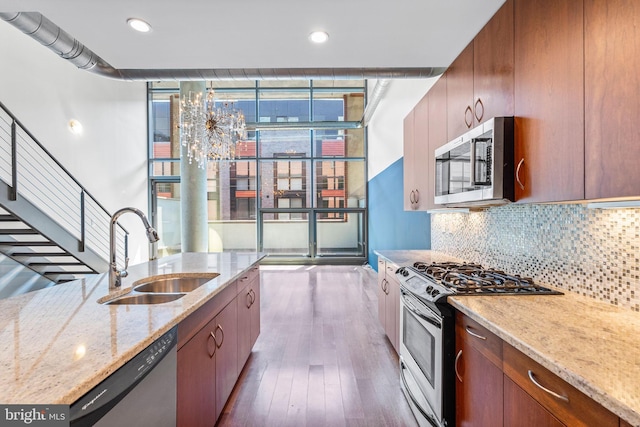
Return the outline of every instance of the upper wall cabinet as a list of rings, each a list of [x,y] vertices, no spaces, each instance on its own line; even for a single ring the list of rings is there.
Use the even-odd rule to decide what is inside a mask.
[[[414,173],[412,161],[414,150],[414,124],[415,108],[405,117],[403,124],[403,187],[404,191],[403,200],[403,204],[404,210],[415,210],[415,192],[416,186],[414,178]]]
[[[425,95],[404,120],[404,128],[404,207],[405,210],[427,210],[426,204],[428,201],[429,174],[433,167],[429,164],[428,139],[428,109],[427,96]]]
[[[442,75],[432,87],[428,94],[428,117],[429,121],[428,132],[428,153],[429,175],[427,181],[427,197],[425,203],[427,209],[441,208],[443,206],[434,204],[435,192],[435,150],[447,142],[447,118],[446,75]]]
[[[474,94],[473,109],[475,126],[494,117],[509,116],[514,116],[514,0],[507,0],[501,8],[477,35],[473,41],[474,47]]]
[[[584,138],[583,35],[583,0],[515,0],[515,88],[516,188],[516,197],[519,202],[545,202],[579,200],[584,198]],[[604,66],[615,68],[609,61]]]
[[[472,41],[460,54],[454,61],[446,71],[447,83],[447,140],[451,140],[463,134],[469,129],[473,127],[474,121],[474,117],[472,108],[474,95],[473,92],[473,70],[474,44]]]
[[[514,115],[514,7],[513,0],[508,0],[456,59],[447,70],[447,140],[451,140],[461,135],[469,129],[493,117]]]
[[[638,122],[640,115],[640,43],[640,3],[636,0],[585,0],[585,40],[584,44],[585,64],[585,187],[586,199],[617,197],[640,196],[640,169],[637,162],[640,157],[640,126]]]

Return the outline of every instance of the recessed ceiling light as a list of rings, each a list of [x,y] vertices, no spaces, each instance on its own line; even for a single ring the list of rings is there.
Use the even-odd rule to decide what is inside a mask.
[[[329,36],[327,32],[321,31],[314,31],[316,32],[312,32],[309,36],[309,38],[312,42],[320,44],[325,42],[328,40]]]
[[[83,130],[83,126],[82,125],[79,121],[75,119],[71,119],[68,124],[68,129],[69,127],[70,132],[77,135],[82,134]]]
[[[136,18],[129,18],[127,21],[128,25],[135,30],[140,32],[144,32],[144,33],[148,32],[152,29],[151,28],[150,24],[149,24],[143,20]]]

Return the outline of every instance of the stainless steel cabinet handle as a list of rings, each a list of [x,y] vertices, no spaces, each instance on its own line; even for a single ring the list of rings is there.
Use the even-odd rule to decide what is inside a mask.
[[[414,192],[413,189],[410,193],[409,199],[410,201],[410,203],[412,206],[415,202],[414,196]]]
[[[418,204],[420,199],[420,194],[418,189],[415,189],[415,203]]]
[[[254,290],[252,289],[249,290],[249,291],[251,294],[251,305],[253,305],[255,303],[256,299],[256,295]]]
[[[524,190],[525,188],[520,179],[520,172],[521,168],[524,163],[524,158],[522,158],[518,164],[517,166],[516,173],[516,180],[521,189]]]
[[[246,297],[247,295],[248,302],[247,300],[246,305],[247,309],[249,309],[253,303],[252,300],[250,292],[247,292]]]
[[[461,383],[463,382],[462,378],[459,373],[458,368],[458,364],[459,360],[462,355],[463,351],[461,350],[460,349],[456,356],[455,361],[454,370],[455,368],[455,373],[457,378]]]
[[[216,338],[215,337],[214,332],[210,332],[210,336],[207,339],[207,351],[209,347],[208,343],[210,338],[213,338],[214,342],[213,352],[208,351],[208,353],[211,359],[215,355],[217,346]]]
[[[532,370],[528,370],[528,374],[529,378],[536,386],[554,397],[567,403],[569,403],[569,398],[563,395],[561,395],[543,386],[539,383],[536,380],[534,374]]]
[[[466,110],[465,108],[464,116],[465,126],[466,124],[467,128],[471,128],[473,124],[473,112],[471,106],[467,106]],[[470,113],[470,120],[467,120],[468,113]]]
[[[480,98],[479,97],[474,105],[474,114],[477,121],[477,122],[481,122],[484,115],[484,106]],[[478,105],[482,108],[481,113],[482,114],[478,115]]]
[[[219,349],[223,344],[224,340],[224,332],[221,326],[221,325],[218,324],[216,328],[216,334],[219,329],[222,334],[222,337],[220,343],[218,344],[216,336],[214,334],[214,339],[216,343],[216,345]]]
[[[486,341],[487,337],[480,335],[476,333],[469,329],[469,327],[466,327],[465,329],[468,334],[472,335],[472,336]]]

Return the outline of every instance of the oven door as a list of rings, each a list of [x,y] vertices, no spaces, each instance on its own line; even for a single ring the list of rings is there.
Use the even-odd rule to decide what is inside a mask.
[[[409,399],[417,419],[421,417],[432,425],[440,426],[443,414],[443,392],[442,385],[443,343],[442,316],[435,312],[406,290],[401,288],[401,302],[400,331],[401,335],[400,350],[401,377],[405,393]]]

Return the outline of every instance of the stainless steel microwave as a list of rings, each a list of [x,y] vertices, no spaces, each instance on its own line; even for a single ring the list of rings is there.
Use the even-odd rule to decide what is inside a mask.
[[[515,200],[514,176],[514,117],[495,117],[435,150],[435,203],[452,207],[477,207],[501,205]]]

